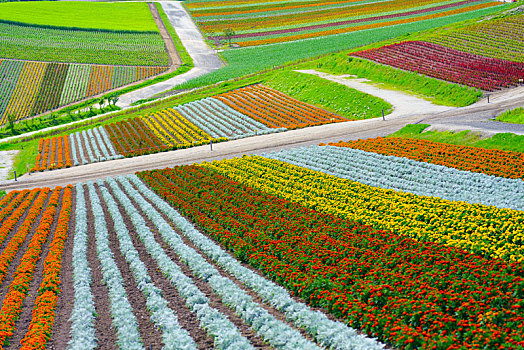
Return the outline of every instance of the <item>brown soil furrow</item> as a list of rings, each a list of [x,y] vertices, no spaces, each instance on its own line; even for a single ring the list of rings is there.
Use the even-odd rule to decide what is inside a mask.
[[[15,324],[15,331],[10,340],[10,345],[3,349],[18,349],[21,341],[27,332],[32,319],[32,313],[39,288],[43,278],[44,262],[50,250],[50,243],[52,242],[62,207],[64,194],[63,188],[60,193],[60,197],[47,238],[46,242],[42,246],[40,257],[35,267],[33,274],[33,278],[29,286],[28,292],[24,302],[23,307],[18,319]],[[45,211],[45,206],[43,212]]]
[[[41,211],[37,217],[31,228],[31,232],[28,233],[23,244],[19,248],[15,256],[8,269],[4,280],[2,285],[0,289],[0,299],[3,306],[3,301],[9,289],[9,287],[14,278],[14,273],[19,265],[22,257],[28,246],[42,217],[46,207],[47,207],[52,192],[51,190],[48,194]],[[5,241],[3,247],[2,251],[4,250],[8,243],[15,234],[19,229],[21,225],[32,210],[32,206],[38,197],[38,194],[32,204],[26,211]]]
[[[140,258],[148,268],[148,272],[151,277],[154,284],[162,290],[162,294],[169,303],[168,305],[176,314],[180,325],[189,332],[199,349],[208,349],[213,348],[213,339],[201,328],[200,323],[195,313],[185,304],[185,300],[181,297],[176,288],[162,273],[157,263],[148,253],[145,247],[136,234],[133,234],[134,228],[132,221],[122,208],[123,207],[119,206],[120,212],[129,231],[133,243],[139,254]],[[135,207],[138,211],[140,209],[135,203]],[[112,190],[109,191],[113,194]],[[143,216],[145,220],[147,218]]]
[[[75,141],[75,147],[70,147],[72,155],[74,154],[72,153],[76,154],[76,158],[78,161],[80,165],[82,165],[82,161],[80,149],[81,145],[78,144],[77,140],[73,132],[73,134],[70,134],[69,139],[70,146],[71,146],[71,139],[74,139]],[[73,165],[74,167],[74,164]]]
[[[74,186],[71,193],[72,197],[71,215],[69,220],[68,235],[64,247],[62,259],[62,265],[60,277],[61,283],[61,291],[57,303],[55,311],[55,318],[52,335],[47,344],[48,350],[62,349],[66,349],[68,343],[71,338],[71,323],[70,318],[73,310],[75,293],[73,285],[73,274],[72,261],[73,253],[74,235],[76,224],[76,192]]]
[[[116,330],[112,325],[112,321],[109,297],[107,288],[103,282],[103,274],[101,269],[101,265],[97,256],[94,222],[94,217],[87,187],[84,184],[84,189],[86,200],[87,221],[88,229],[88,242],[87,255],[88,263],[91,269],[92,275],[92,283],[91,287],[94,301],[96,314],[95,329],[95,334],[99,350],[113,349],[117,349],[116,342],[117,341]]]
[[[162,246],[163,246],[166,253],[181,269],[184,274],[192,278],[196,286],[208,297],[210,301],[209,305],[228,317],[231,322],[238,328],[242,335],[248,339],[256,348],[265,349],[272,349],[273,347],[264,342],[262,338],[233,311],[233,309],[223,303],[220,297],[213,290],[209,284],[198,277],[195,276],[187,266],[179,257],[172,248],[167,245],[163,240],[161,235],[150,220],[141,212],[137,204],[132,200],[133,203],[142,214],[148,226],[154,234],[156,241]],[[219,269],[219,267],[212,262],[210,262],[223,276],[230,277],[223,274]],[[168,222],[171,222],[165,217],[163,218]],[[202,253],[197,250],[202,255],[205,257]]]
[[[95,185],[96,191],[99,197],[104,213],[107,225],[109,235],[110,249],[112,250],[114,259],[117,266],[122,275],[124,282],[124,286],[128,299],[138,323],[138,329],[145,348],[157,349],[161,349],[164,345],[162,341],[162,333],[154,324],[151,319],[146,303],[145,297],[138,287],[128,264],[120,249],[119,240],[114,230],[113,221],[109,212],[106,204],[102,196],[98,185]]]
[[[215,267],[221,275],[226,277],[233,281],[237,286],[243,290],[253,298],[253,300],[266,310],[277,319],[285,323],[299,331],[304,337],[313,342],[315,342],[311,336],[303,329],[295,327],[292,323],[287,321],[283,313],[266,303],[256,292],[245,286],[243,282],[227,272],[209,258],[196,246],[170,221],[168,217],[159,210],[158,211],[167,222],[172,226],[173,230],[179,234],[185,244],[194,249],[206,259],[206,261]],[[308,307],[314,311],[319,311],[323,313],[331,320],[339,322],[344,322],[344,320],[340,320],[329,313],[326,309],[310,306]],[[243,262],[239,261],[242,266],[262,277],[268,279],[262,272]],[[297,302],[309,305],[306,301],[289,293],[290,297],[294,299]],[[225,248],[208,236],[206,236],[210,239],[222,247],[223,250],[234,259],[238,261],[231,252],[226,250]],[[156,204],[145,197],[144,197],[150,204],[157,208]],[[198,227],[191,219],[185,218],[189,221],[198,229]],[[138,190],[134,185],[132,186]]]

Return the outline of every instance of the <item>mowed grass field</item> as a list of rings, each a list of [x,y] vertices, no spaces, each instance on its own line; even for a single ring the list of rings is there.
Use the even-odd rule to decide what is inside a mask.
[[[158,28],[155,23],[146,3],[141,3],[71,2],[37,1],[39,2],[12,2],[0,4],[0,21],[8,21],[19,22],[36,25],[65,27],[72,28],[97,29],[119,31],[149,31],[158,32]]]

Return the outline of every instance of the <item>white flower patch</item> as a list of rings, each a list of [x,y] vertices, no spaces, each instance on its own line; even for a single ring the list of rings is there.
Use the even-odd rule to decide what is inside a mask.
[[[68,349],[73,350],[86,350],[95,349],[97,345],[96,341],[94,324],[95,320],[95,309],[91,287],[92,280],[91,271],[87,259],[87,212],[85,204],[83,184],[76,184],[76,219],[73,249],[73,260],[72,258],[73,270],[74,304],[70,320],[72,321],[71,330],[71,339],[69,343]]]
[[[126,191],[136,200],[138,204],[151,221],[156,225],[165,242],[167,242],[192,271],[197,276],[209,283],[212,289],[222,298],[223,302],[233,308],[239,316],[257,332],[265,340],[272,346],[284,349],[318,349],[318,346],[306,339],[297,331],[286,324],[276,319],[258,304],[244,291],[228,278],[224,277],[195,250],[183,243],[181,238],[152,206],[136,191],[129,186],[125,185]],[[146,187],[133,175],[127,178],[138,182],[142,187]],[[122,177],[116,177],[122,184],[126,184],[126,179]],[[164,201],[157,197],[155,200],[167,205]]]
[[[262,156],[275,159],[372,186],[406,192],[424,196],[431,196],[453,201],[463,201],[473,204],[481,204],[524,211],[524,181],[471,172],[394,156],[387,156],[371,152],[348,148],[329,146],[310,146],[269,153]]]
[[[81,137],[80,133],[82,132],[77,132],[73,134],[76,139],[77,148],[78,148],[81,160],[83,165],[88,164],[89,162],[86,158],[83,147],[82,146]]]
[[[186,300],[186,304],[195,312],[202,325],[215,340],[215,347],[219,349],[254,349],[249,341],[244,337],[233,323],[228,320],[228,318],[217,310],[210,307],[208,298],[202,293],[189,277],[182,272],[179,266],[174,263],[156,241],[153,234],[143,218],[127,196],[120,188],[114,179],[108,177],[107,182],[112,189],[115,196],[131,219],[137,234],[149,253],[157,263],[163,273],[177,289],[182,297]],[[128,190],[130,187],[130,183],[122,183]]]
[[[95,160],[96,161],[105,161],[106,159],[105,155],[103,154],[101,150],[98,146],[96,141],[99,141],[94,133],[94,129],[88,129],[87,132],[88,137],[93,149]]]
[[[93,163],[96,162],[97,162],[97,158],[95,158],[95,156],[93,152],[93,150],[90,143],[90,138],[85,130],[84,130],[80,132],[82,137],[84,140],[87,156],[89,158],[89,162]]]
[[[107,146],[109,154],[111,159],[119,159],[124,158],[124,156],[116,152],[107,132],[103,126],[99,126],[98,130]]]
[[[219,246],[197,230],[193,225],[150,189],[135,175],[125,176],[139,189],[140,193],[155,203],[158,209],[164,213],[176,225],[178,229],[211,259],[226,271],[234,276],[255,292],[265,301],[286,315],[286,319],[296,326],[305,330],[321,345],[333,349],[383,349],[384,345],[374,339],[358,334],[356,330],[340,322],[336,322],[329,319],[323,313],[311,310],[307,305],[294,301],[285,289],[244,267]],[[139,201],[143,200],[137,191],[128,193]]]
[[[144,263],[140,260],[138,251],[135,248],[126,226],[118,208],[118,205],[109,192],[105,187],[103,180],[98,180],[101,193],[113,220],[115,232],[118,238],[121,251],[129,265],[136,283],[138,287],[145,296],[147,307],[151,315],[152,320],[162,331],[163,341],[165,345],[164,349],[196,349],[197,347],[195,343],[187,331],[181,327],[175,314],[168,306],[168,302],[162,295],[162,291],[154,285]],[[141,216],[137,213],[130,215],[132,220],[138,219],[134,216]],[[128,210],[131,203],[125,204]]]
[[[113,254],[110,248],[108,234],[107,225],[101,204],[92,182],[87,182],[94,218],[94,222],[97,254],[100,262],[103,275],[103,280],[108,289],[113,326],[115,327],[117,334],[117,342],[119,347],[126,350],[143,349],[143,344],[138,329],[138,325],[125,291],[123,278],[113,258]]]

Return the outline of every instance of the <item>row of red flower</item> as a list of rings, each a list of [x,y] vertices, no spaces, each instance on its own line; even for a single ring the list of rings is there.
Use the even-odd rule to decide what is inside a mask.
[[[524,331],[518,326],[524,319],[524,266],[482,258],[458,249],[406,239],[385,231],[381,231],[327,214],[319,213],[296,204],[241,185],[209,169],[193,166],[151,171],[139,174],[150,186],[182,213],[190,218],[212,237],[234,252],[237,257],[260,269],[268,276],[314,305],[322,306],[351,325],[395,346],[407,349],[441,347],[458,348],[465,345],[474,348],[524,346]]]
[[[384,46],[379,48],[353,53],[351,55],[369,59],[380,63],[407,70],[417,72],[444,80],[467,85],[489,91],[518,84],[520,79],[524,79],[524,63],[508,61],[494,58],[485,57],[456,50],[437,44],[419,41],[413,41]]]

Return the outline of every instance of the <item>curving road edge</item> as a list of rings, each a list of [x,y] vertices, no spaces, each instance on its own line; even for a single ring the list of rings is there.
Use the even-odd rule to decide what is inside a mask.
[[[182,43],[193,60],[194,64],[194,68],[187,72],[169,79],[165,81],[136,90],[120,96],[117,105],[122,108],[129,107],[132,103],[142,99],[146,99],[152,96],[166,91],[177,85],[211,72],[217,70],[224,65],[214,50],[207,45],[199,30],[194,22],[183,6],[181,2],[169,1],[159,1],[162,7]]]

